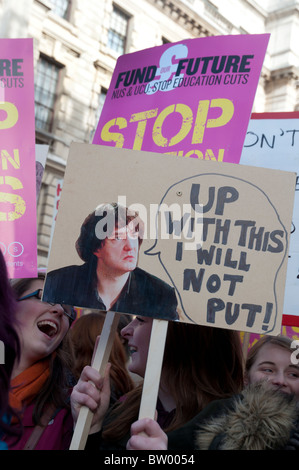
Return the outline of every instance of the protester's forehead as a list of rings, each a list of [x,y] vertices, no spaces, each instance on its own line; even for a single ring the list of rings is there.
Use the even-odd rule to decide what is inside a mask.
[[[259,364],[265,362],[274,363],[279,362],[287,364],[291,362],[290,360],[291,356],[291,350],[287,349],[287,348],[277,344],[269,343],[263,346],[258,352],[255,363]]]

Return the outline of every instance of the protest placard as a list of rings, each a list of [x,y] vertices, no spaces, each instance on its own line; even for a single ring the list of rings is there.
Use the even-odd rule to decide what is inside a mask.
[[[299,326],[299,302],[298,298],[299,278],[299,178],[299,112],[291,112],[287,113],[254,113],[251,118],[248,128],[240,161],[240,164],[251,165],[258,167],[262,167],[297,172],[296,184],[294,190],[294,205],[288,262],[282,323],[291,326]]]
[[[0,246],[6,261],[8,272],[10,278],[33,277],[37,276],[37,241],[36,218],[36,177],[35,144],[34,91],[33,60],[33,39],[0,39],[1,56],[0,65],[0,124],[1,146],[0,175]]]
[[[102,309],[116,312],[149,316],[162,320],[177,319],[170,316],[173,306],[159,312],[152,290],[152,276],[155,280],[156,298],[161,299],[159,288],[169,294],[174,289],[177,301],[178,320],[192,323],[251,332],[276,334],[280,331],[287,261],[292,218],[296,173],[225,163],[198,161],[168,155],[163,158],[158,154],[103,146],[73,143],[71,147],[51,250],[43,300],[68,304],[72,298],[79,306],[94,308],[92,293],[99,303],[98,282],[101,273],[97,266],[91,271],[86,270],[87,260],[82,265],[82,246],[76,242],[82,233],[104,238],[108,237],[104,245],[106,254],[109,246],[117,256],[110,268],[129,272],[128,281],[118,296],[129,299],[131,287],[138,286],[138,277],[133,277],[134,271],[142,269],[143,288],[132,291],[138,303],[103,303],[110,296],[102,293]],[[100,219],[86,218],[95,222],[92,226],[82,223],[90,212],[93,216],[105,201],[118,202],[132,214],[138,212],[139,218],[129,220],[138,228],[137,239],[126,231],[124,238],[119,230],[116,237],[115,228],[119,229],[118,220],[107,218],[109,210],[97,212]],[[138,268],[135,257],[130,250],[129,259],[121,267],[123,256],[118,247],[126,243],[133,244],[138,255]],[[88,247],[93,246],[97,255],[99,250],[88,237]],[[136,243],[142,228],[142,243]],[[87,278],[87,272],[92,272],[96,277]],[[101,259],[93,254],[95,262]],[[150,288],[145,288],[147,278]],[[85,164],[82,168],[82,154]],[[106,265],[110,259],[105,257]]]
[[[230,164],[200,161],[150,153],[83,144],[72,144],[56,223],[44,292],[44,301],[69,303],[72,298],[76,306],[109,310],[130,314],[140,314],[151,317],[254,332],[276,334],[280,329],[293,207],[296,173]],[[104,291],[102,300],[94,294],[101,278],[100,270],[88,270],[89,262],[80,260],[77,241],[83,228],[85,232],[93,228],[95,241],[110,236],[107,213],[99,213],[93,225],[84,225],[83,221],[103,203],[116,201],[133,213],[138,212],[139,218],[134,221],[140,229],[142,221],[142,238],[139,242],[128,234],[125,240],[115,240],[111,226],[111,252],[119,253],[115,247],[128,240],[135,244],[135,255],[123,264],[116,263],[110,269],[126,273],[131,284],[125,283],[125,291],[120,291],[121,302],[104,303],[109,297]],[[152,297],[153,288],[158,298],[168,294],[168,309],[156,310],[151,307],[159,308]],[[173,290],[175,294],[178,317],[173,316]],[[130,297],[131,290],[138,300],[137,307]],[[93,254],[92,260],[98,263],[99,257]],[[141,277],[143,284],[142,289],[137,285]],[[82,154],[85,164],[82,169]],[[135,237],[141,237],[141,230]]]
[[[260,35],[240,35],[208,37],[186,40],[124,55],[118,58],[93,141],[96,144],[173,154],[180,156],[236,163],[239,161],[257,86],[269,38],[268,34]]]
[[[270,35],[261,35],[251,36],[245,35],[194,39],[146,50],[120,57],[114,72],[105,103],[94,138],[93,143],[115,147],[151,151],[208,160],[233,162],[238,163],[257,85],[268,41]],[[163,355],[164,345],[167,329],[163,321],[154,320],[153,331],[159,340],[155,353],[149,352],[145,381],[150,387],[142,392],[145,397],[141,404],[140,417],[154,415],[154,408],[149,414],[149,407],[143,406],[148,398],[148,391],[153,398],[150,403],[155,403],[156,395],[152,393],[152,379],[158,377],[160,372],[156,358]],[[74,448],[84,448],[83,430],[86,436],[86,418],[79,419],[75,432]],[[156,302],[151,313],[158,316],[158,306]],[[144,304],[138,300],[136,305],[145,313]],[[161,296],[159,302],[160,306],[168,305]]]

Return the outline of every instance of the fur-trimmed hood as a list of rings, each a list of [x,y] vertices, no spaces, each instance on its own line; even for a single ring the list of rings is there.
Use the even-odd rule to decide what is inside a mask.
[[[266,383],[262,382],[252,385],[245,389],[241,395],[234,398],[233,408],[226,410],[216,417],[212,418],[201,425],[196,437],[196,444],[198,449],[203,450],[276,450],[284,448],[287,444],[298,421],[299,410],[297,401],[291,396],[270,388]]]

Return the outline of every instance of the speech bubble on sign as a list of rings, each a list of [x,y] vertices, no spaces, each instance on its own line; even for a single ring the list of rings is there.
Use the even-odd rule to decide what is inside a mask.
[[[288,232],[281,220],[277,209],[269,196],[257,185],[244,179],[227,174],[204,173],[182,179],[169,187],[163,195],[156,216],[156,241],[145,254],[158,257],[159,261],[176,290],[182,311],[182,316],[195,323],[210,325],[216,325],[220,317],[228,327],[233,325],[238,329],[251,328],[256,324],[261,331],[269,332],[273,330],[278,314],[277,291],[277,281],[280,269],[287,255],[288,245]],[[171,207],[181,207],[182,210],[170,211]],[[266,277],[263,267],[269,266]],[[196,309],[189,307],[199,305]],[[164,235],[168,232],[169,237]]]

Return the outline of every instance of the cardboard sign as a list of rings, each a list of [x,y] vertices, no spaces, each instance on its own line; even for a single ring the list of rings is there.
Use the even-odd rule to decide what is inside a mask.
[[[151,153],[84,144],[72,144],[68,162],[52,246],[44,292],[44,300],[66,303],[72,298],[75,305],[96,308],[90,304],[93,295],[84,296],[91,285],[98,300],[98,277],[77,283],[73,270],[84,265],[75,248],[82,224],[88,214],[93,213],[99,204],[117,202],[133,211],[137,211],[143,223],[143,239],[139,249],[138,268],[131,268],[131,274],[138,269],[162,281],[163,286],[154,293],[161,300],[166,283],[168,295],[174,289],[177,301],[177,310],[180,321],[258,333],[275,333],[280,331],[296,174],[287,172],[224,163],[208,162]],[[156,305],[150,281],[148,291],[144,276],[145,285],[136,293],[139,309],[138,314],[171,320],[172,305],[162,302],[162,312],[150,308]],[[123,313],[136,314],[130,303],[128,309],[111,309]],[[140,299],[140,292],[152,294],[144,299]],[[108,226],[109,220],[102,219],[102,227]],[[130,292],[126,283],[125,292]],[[84,154],[84,167],[81,163]]]
[[[261,35],[244,35],[220,36],[192,39],[139,51],[119,57],[112,78],[92,144],[164,153],[199,159],[239,163],[241,153],[256,90],[269,38],[268,34]]]
[[[0,39],[0,46],[1,55],[0,64],[0,125],[1,147],[0,170],[0,246],[5,258],[10,278],[37,277],[37,240],[36,217],[36,177],[35,144],[34,91],[33,60],[33,39]]]
[[[283,312],[283,324],[291,326],[299,326],[299,301],[298,297],[299,281],[299,112],[291,113],[269,113],[253,114],[250,121],[240,161],[241,164],[296,172],[297,176],[294,194],[295,194],[290,243]]]

